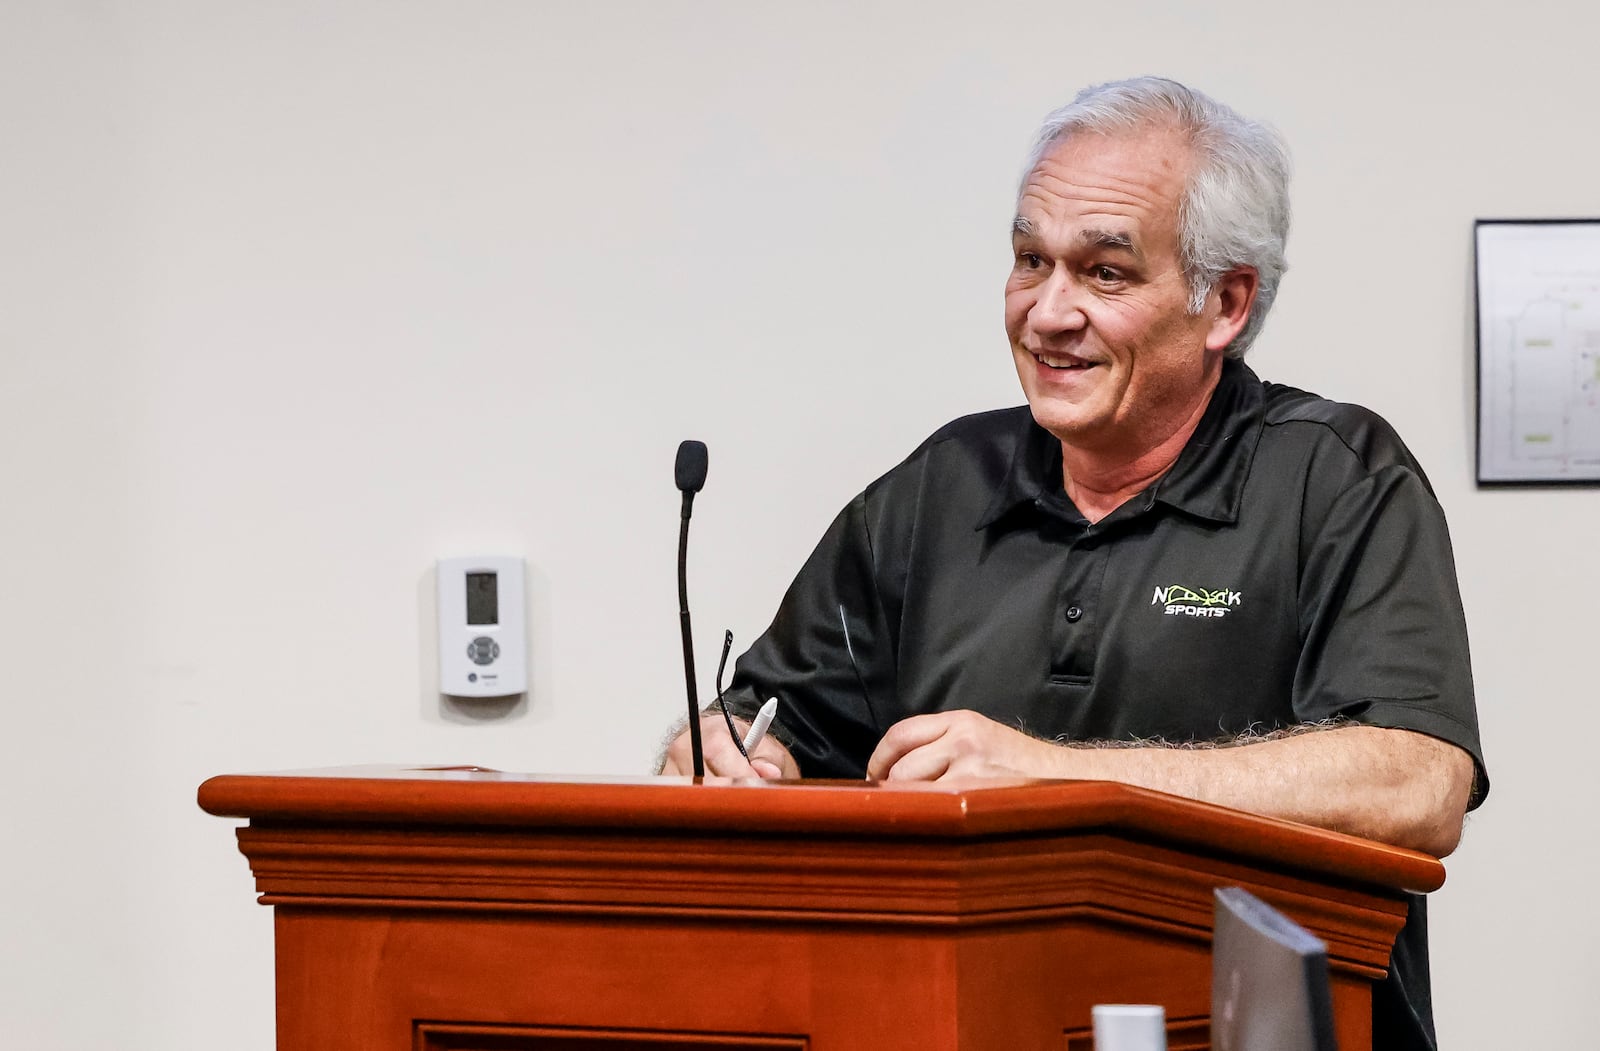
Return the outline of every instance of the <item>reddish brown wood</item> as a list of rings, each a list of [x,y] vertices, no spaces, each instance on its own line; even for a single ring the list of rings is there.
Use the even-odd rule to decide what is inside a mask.
[[[1057,1049],[1082,1046],[1094,1002],[1159,1002],[1167,1007],[1175,1049],[1197,1045],[1209,1007],[1209,940],[1214,886],[1242,885],[1284,909],[1329,942],[1341,1047],[1369,1047],[1370,988],[1406,915],[1401,889],[1431,890],[1442,882],[1442,866],[1423,855],[1111,783],[994,781],[903,788],[852,782],[779,784],[671,779],[570,781],[474,770],[421,771],[384,768],[217,777],[200,788],[208,812],[251,819],[237,834],[264,902],[277,907],[279,1047],[455,1051],[647,1049]]]

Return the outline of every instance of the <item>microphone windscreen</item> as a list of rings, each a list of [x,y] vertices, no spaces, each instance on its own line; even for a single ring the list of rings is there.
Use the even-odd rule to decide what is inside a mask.
[[[708,461],[707,446],[701,441],[687,440],[682,442],[678,448],[675,467],[676,488],[684,492],[699,492],[704,485],[707,473]]]

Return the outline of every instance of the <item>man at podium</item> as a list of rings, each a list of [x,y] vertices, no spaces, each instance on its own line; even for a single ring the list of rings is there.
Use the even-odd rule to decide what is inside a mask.
[[[738,662],[727,704],[746,717],[767,698],[780,698],[779,721],[747,762],[714,712],[703,728],[707,772],[731,776],[920,779],[996,775],[1115,780],[1445,855],[1457,845],[1465,812],[1486,794],[1464,621],[1444,516],[1420,467],[1388,424],[1371,412],[1259,379],[1242,360],[1265,320],[1286,267],[1289,157],[1275,132],[1172,80],[1143,78],[1093,87],[1047,118],[1028,161],[1011,230],[1013,261],[1005,286],[1005,330],[1028,406],[967,416],[944,427],[842,510],[786,594],[771,627]],[[1374,1006],[1374,1048],[1433,1048],[1424,912],[1417,898]],[[665,773],[688,773],[688,746],[681,736],[668,750]]]

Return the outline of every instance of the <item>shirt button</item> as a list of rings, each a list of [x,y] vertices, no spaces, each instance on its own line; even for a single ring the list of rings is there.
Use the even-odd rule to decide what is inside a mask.
[[[1065,613],[1065,619],[1070,623],[1074,623],[1081,619],[1083,612],[1080,607],[1074,605],[1068,607]]]

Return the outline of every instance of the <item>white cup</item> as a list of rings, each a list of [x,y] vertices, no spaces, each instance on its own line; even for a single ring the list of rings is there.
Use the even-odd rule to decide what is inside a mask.
[[[1167,1051],[1164,1009],[1158,1005],[1103,1004],[1093,1006],[1092,1014],[1095,1051]]]

